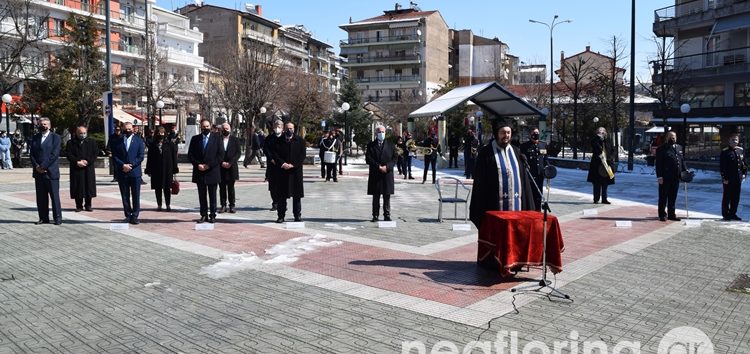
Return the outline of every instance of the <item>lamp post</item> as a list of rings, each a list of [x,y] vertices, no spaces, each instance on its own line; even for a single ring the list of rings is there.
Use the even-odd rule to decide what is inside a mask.
[[[553,111],[553,73],[554,75],[553,66],[553,31],[556,26],[563,23],[570,23],[573,21],[569,19],[558,22],[556,22],[559,17],[558,15],[554,15],[552,22],[550,24],[543,22],[530,19],[529,18],[529,22],[534,23],[541,24],[549,28],[550,36],[550,65],[549,69],[550,73],[550,93],[549,112],[552,113]]]
[[[348,124],[347,113],[350,108],[350,104],[347,102],[343,102],[341,106],[342,111],[343,109],[344,117],[345,130],[344,135],[345,135],[344,140],[344,165],[348,165],[347,157],[348,153],[348,145],[349,139]]]
[[[482,145],[482,130],[481,119],[483,115],[483,111],[477,111],[475,112],[476,120],[476,127],[477,137],[480,145]]]
[[[562,154],[562,158],[565,158],[565,142],[566,134],[567,116],[567,112],[563,112],[561,115],[560,119],[562,122],[562,137],[561,142],[562,140],[561,150]]]
[[[684,103],[680,106],[680,110],[683,115],[683,150],[684,154],[683,159],[687,154],[687,147],[688,133],[687,116],[690,111],[691,111],[691,107],[688,103]]]
[[[6,129],[6,135],[7,133],[10,137],[9,126],[10,115],[9,110],[9,105],[12,99],[11,95],[9,94],[5,94],[3,95],[2,96],[2,100],[5,104],[5,109]],[[2,113],[1,111],[0,114]]]
[[[162,124],[162,110],[164,106],[164,102],[161,100],[159,100],[155,103],[155,107],[159,110],[159,122],[161,126]]]

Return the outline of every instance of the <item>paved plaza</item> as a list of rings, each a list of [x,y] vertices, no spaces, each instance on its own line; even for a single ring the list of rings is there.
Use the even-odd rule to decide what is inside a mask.
[[[539,294],[511,293],[510,288],[533,283],[541,274],[538,269],[506,279],[477,267],[477,230],[453,231],[453,224],[463,224],[463,209],[454,220],[452,206],[443,210],[445,221],[438,223],[437,191],[429,182],[421,185],[421,170],[415,169],[414,180],[398,179],[392,205],[396,228],[380,228],[369,221],[371,200],[366,194],[366,166],[349,164],[337,183],[324,183],[317,166],[305,166],[304,229],[295,229],[276,224],[262,170],[256,164],[239,172],[237,214],[220,214],[213,230],[196,231],[197,193],[190,181],[190,165],[180,165],[181,192],[172,198],[172,213],[156,212],[155,198],[148,185],[143,185],[141,223],[126,230],[110,230],[123,216],[118,189],[104,170],[98,170],[98,197],[93,200],[94,211],[76,213],[68,192],[67,173],[62,180],[63,226],[38,225],[30,168],[0,172],[0,277],[8,280],[0,282],[0,353],[399,353],[460,352],[474,344],[476,353],[499,352],[500,342],[508,342],[504,353],[548,353],[560,342],[564,353],[584,352],[584,344],[599,343],[614,353],[618,345],[639,348],[642,353],[657,353],[667,332],[686,326],[704,332],[716,353],[750,353],[750,294],[726,290],[739,275],[750,273],[750,225],[746,222],[722,222],[717,215],[720,184],[698,183],[690,215],[697,223],[657,221],[654,177],[647,172],[620,176],[610,190],[612,205],[592,204],[584,172],[561,169],[550,194],[551,208],[560,221],[565,247],[562,272],[549,279],[573,301],[550,299]],[[750,217],[747,192],[743,191],[740,217]],[[616,221],[631,221],[632,227],[615,228]],[[444,170],[440,173],[461,176],[459,170]]]

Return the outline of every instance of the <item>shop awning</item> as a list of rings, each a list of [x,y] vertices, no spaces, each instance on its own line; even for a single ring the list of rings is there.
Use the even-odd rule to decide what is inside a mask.
[[[142,121],[135,116],[117,107],[113,107],[113,117],[117,120],[123,123],[125,123],[129,122],[134,124],[135,125],[143,125]]]
[[[410,114],[409,117],[430,117],[439,115],[453,108],[470,101],[480,107],[486,112],[499,116],[539,116],[542,121],[547,116],[537,108],[531,105],[521,98],[516,96],[495,82],[490,82],[469,86],[456,88],[428,103]]]

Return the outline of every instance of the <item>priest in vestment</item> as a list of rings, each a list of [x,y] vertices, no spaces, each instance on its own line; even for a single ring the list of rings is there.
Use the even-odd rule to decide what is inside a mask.
[[[493,124],[493,139],[479,150],[473,175],[474,179],[470,208],[470,218],[479,230],[486,211],[505,211],[536,210],[532,189],[527,173],[527,163],[525,158],[517,147],[510,144],[512,132],[510,124],[503,120],[495,120]]]

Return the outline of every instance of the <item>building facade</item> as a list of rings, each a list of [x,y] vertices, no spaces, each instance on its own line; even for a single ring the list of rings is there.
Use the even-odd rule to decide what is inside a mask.
[[[387,104],[398,103],[407,100],[411,102],[424,103],[430,99],[432,92],[450,80],[449,71],[449,30],[444,20],[438,11],[422,11],[415,6],[404,8],[397,4],[393,10],[384,11],[383,15],[345,24],[340,26],[348,34],[347,39],[340,42],[341,56],[348,59],[342,65],[360,89],[365,101]]]
[[[465,29],[463,30],[450,30],[451,44],[452,53],[450,62],[451,80],[459,86],[464,86],[494,81],[504,85],[513,84],[517,75],[518,57],[508,54],[509,46],[496,37],[492,39],[475,35],[471,30]]]

